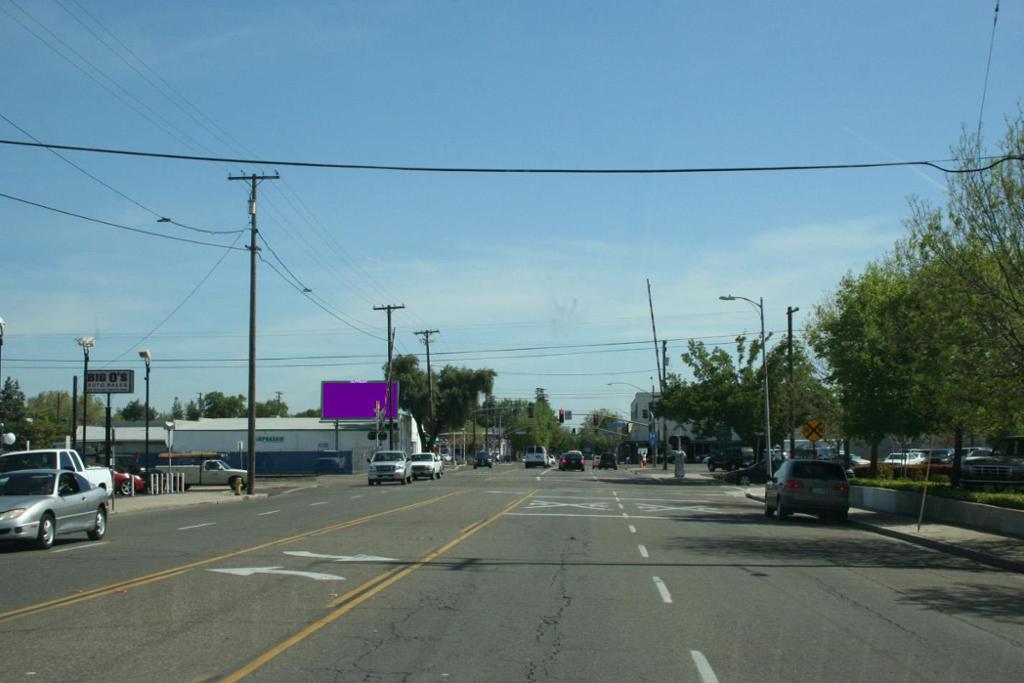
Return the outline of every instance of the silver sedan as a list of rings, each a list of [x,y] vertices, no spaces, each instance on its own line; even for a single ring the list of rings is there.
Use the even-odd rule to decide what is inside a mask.
[[[104,489],[93,487],[84,477],[68,471],[51,469],[36,469],[10,472],[0,474],[0,541],[31,541],[39,548],[46,549],[52,546],[57,535],[84,531],[91,540],[101,540],[106,533],[108,496]]]

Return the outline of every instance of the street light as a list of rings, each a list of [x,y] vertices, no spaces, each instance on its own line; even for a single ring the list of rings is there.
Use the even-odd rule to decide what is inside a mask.
[[[148,349],[139,350],[138,354],[144,361],[146,370],[145,379],[146,388],[144,417],[145,421],[145,457],[144,462],[148,472],[150,468],[149,455],[149,413],[150,391],[150,376],[152,356]]]
[[[730,295],[723,295],[718,298],[724,301],[733,301],[738,299],[748,302],[758,310],[760,316],[761,334],[760,332],[764,395],[766,462],[767,473],[769,480],[772,476],[772,463],[770,421],[770,411],[768,377],[766,362],[766,350],[764,317],[763,296],[756,302],[746,297]]]
[[[75,338],[76,343],[82,347],[84,355],[83,388],[83,429],[82,454],[84,455],[87,449],[88,420],[87,422],[88,410],[88,366],[91,348],[95,347],[95,338],[87,336],[81,336]]]
[[[6,325],[4,319],[0,316],[0,387],[1,389],[3,384],[2,363],[2,358],[3,338]],[[0,412],[0,424],[2,424],[3,416],[2,412]],[[2,450],[2,444],[0,444],[0,450]],[[2,409],[2,405],[0,405],[0,409]]]

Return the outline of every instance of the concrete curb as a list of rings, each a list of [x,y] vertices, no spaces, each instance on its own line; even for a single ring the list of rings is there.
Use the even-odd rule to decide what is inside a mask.
[[[114,515],[122,515],[190,507],[201,505],[214,505],[264,499],[270,496],[266,493],[257,493],[252,495],[246,494],[239,496],[226,496],[215,498],[207,498],[199,500],[192,500],[182,501],[182,499],[154,501],[146,501],[146,506],[137,506],[126,509],[118,509],[118,505],[115,501],[114,508],[110,513]],[[190,494],[165,494],[167,498],[180,495],[185,496]]]
[[[921,537],[859,520],[850,519],[849,523],[853,526],[885,536],[960,557],[1005,570],[1024,574],[1024,562],[1009,559],[967,548],[954,544]],[[747,498],[763,504],[764,499],[749,492],[744,492]]]

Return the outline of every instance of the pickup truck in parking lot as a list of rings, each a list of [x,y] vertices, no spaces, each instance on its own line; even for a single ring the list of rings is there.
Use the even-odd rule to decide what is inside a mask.
[[[113,476],[110,469],[102,466],[85,466],[77,451],[70,449],[38,449],[34,450],[9,452],[0,455],[0,472],[34,469],[49,469],[70,471],[82,476],[94,487],[104,489],[109,497],[114,494]]]
[[[247,485],[247,471],[230,467],[221,460],[205,460],[202,465],[183,465],[161,466],[156,471],[163,473],[183,474],[185,489],[195,485],[212,486],[221,486],[225,485],[233,489],[237,479],[243,486]]]

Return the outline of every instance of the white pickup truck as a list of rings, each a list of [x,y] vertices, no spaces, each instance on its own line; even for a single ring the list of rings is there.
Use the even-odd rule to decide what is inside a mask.
[[[243,486],[247,485],[248,474],[246,470],[236,469],[230,467],[220,459],[213,459],[204,461],[202,465],[183,465],[159,466],[157,471],[163,473],[184,474],[184,486],[188,488],[194,485],[213,486],[225,485],[234,489],[235,480],[239,480]]]
[[[71,471],[81,475],[95,487],[105,489],[110,497],[114,492],[112,472],[109,468],[101,466],[85,466],[80,456],[75,450],[67,449],[38,449],[40,450],[16,451],[0,454],[0,472],[5,472],[29,469],[59,469]]]

